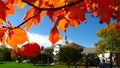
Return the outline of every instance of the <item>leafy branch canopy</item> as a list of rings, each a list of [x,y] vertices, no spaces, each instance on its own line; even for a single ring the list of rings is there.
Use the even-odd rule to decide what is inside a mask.
[[[0,0],[0,36],[0,42],[1,40],[2,44],[6,44],[6,43],[13,47],[13,48],[17,50],[18,43],[19,44],[21,44],[27,41],[28,41],[27,34],[26,36],[26,31],[23,29],[26,28],[26,30],[29,30],[32,24],[35,24],[36,28],[40,22],[41,18],[44,18],[45,13],[46,14],[54,25],[50,32],[49,39],[53,46],[59,39],[63,39],[62,38],[58,30],[59,29],[65,32],[67,31],[68,26],[73,26],[71,27],[75,28],[82,22],[87,22],[86,19],[85,15],[88,11],[89,12],[91,13],[93,17],[99,17],[100,21],[100,23],[104,23],[105,22],[108,24],[110,24],[110,19],[113,18],[117,20],[117,27],[119,30],[120,26],[120,1],[118,0]],[[26,4],[30,5],[30,6],[29,10],[28,10],[23,18],[24,22],[22,22],[18,25],[14,27],[12,26],[10,22],[7,22],[7,25],[4,25],[9,15],[13,15],[14,17],[15,11],[16,11],[14,5],[16,4],[21,11],[25,6]],[[24,38],[21,38],[22,37]]]

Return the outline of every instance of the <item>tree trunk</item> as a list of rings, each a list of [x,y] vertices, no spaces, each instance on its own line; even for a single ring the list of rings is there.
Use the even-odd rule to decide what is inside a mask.
[[[68,63],[68,68],[70,68],[70,63]]]
[[[75,62],[75,68],[77,68],[77,64]]]

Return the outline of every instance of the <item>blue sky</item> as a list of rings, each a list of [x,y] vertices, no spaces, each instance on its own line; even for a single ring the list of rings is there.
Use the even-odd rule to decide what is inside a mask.
[[[67,33],[60,31],[60,32],[63,37],[64,37],[65,34],[68,38],[68,41],[77,43],[77,44],[87,47],[94,47],[94,43],[98,41],[99,39],[96,35],[97,31],[101,28],[106,26],[107,25],[106,23],[102,24],[99,23],[99,19],[94,17],[92,17],[90,13],[88,13],[86,14],[87,22],[88,23],[82,23],[76,28],[75,29],[70,26],[69,26],[67,31],[65,32]],[[51,27],[52,29],[53,24],[51,24],[49,19],[46,15],[45,18],[41,19],[40,23],[39,24],[37,29],[33,24],[32,26],[28,32],[27,33],[30,40],[31,41],[39,43],[41,45],[46,46],[44,47],[52,46],[48,39],[48,36],[50,32]],[[24,15],[28,9],[28,7],[29,9],[28,4],[24,9],[19,11],[16,6],[16,14],[14,16],[10,15],[7,20],[8,21],[10,21],[11,22],[13,26],[15,26],[21,23],[22,22],[24,21],[22,19]]]

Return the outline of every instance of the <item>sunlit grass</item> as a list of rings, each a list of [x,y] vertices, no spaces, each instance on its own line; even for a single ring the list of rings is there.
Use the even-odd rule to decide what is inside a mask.
[[[33,64],[29,63],[22,63],[10,62],[5,62],[0,64],[0,68],[69,68],[65,65],[56,65],[52,66],[44,65],[34,66]],[[69,67],[72,68],[76,68],[73,66]]]
[[[4,62],[0,63],[0,68],[69,68],[65,65],[55,65],[51,66],[47,65],[38,65],[34,66],[33,64],[29,63],[23,63],[9,62]],[[85,68],[85,66],[78,66],[77,68]],[[74,66],[70,66],[70,68],[75,68]],[[91,68],[96,68],[94,67],[88,67]],[[117,68],[116,67],[112,67],[115,68]],[[118,68],[120,68],[120,67],[117,67]]]

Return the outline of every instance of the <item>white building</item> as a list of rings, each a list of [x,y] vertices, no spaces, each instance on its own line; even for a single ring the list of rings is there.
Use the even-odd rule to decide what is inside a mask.
[[[58,58],[57,54],[59,53],[60,49],[60,48],[71,45],[75,45],[73,46],[76,47],[77,49],[77,47],[81,48],[85,48],[86,47],[80,46],[80,45],[73,42],[68,42],[67,40],[67,36],[65,36],[65,37],[62,41],[62,43],[54,45],[53,49],[54,61],[57,61],[54,63],[59,63],[57,62]]]

